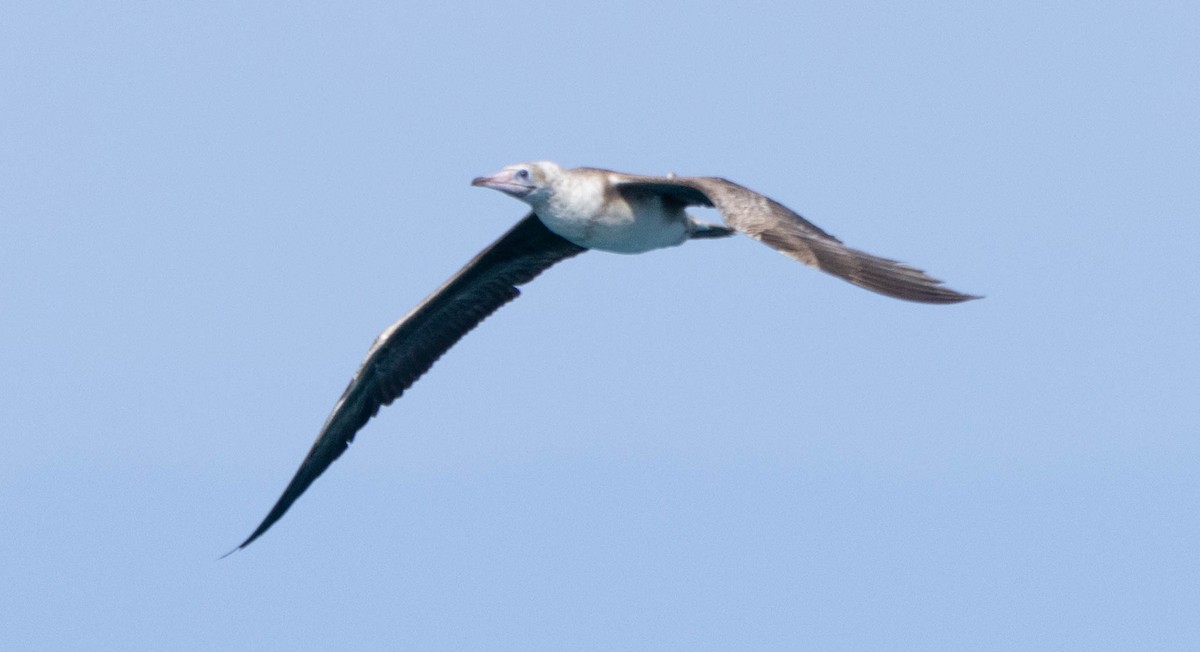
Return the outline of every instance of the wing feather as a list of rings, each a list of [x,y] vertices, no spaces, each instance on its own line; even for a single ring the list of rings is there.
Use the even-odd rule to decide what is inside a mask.
[[[311,449],[283,493],[259,526],[238,548],[244,548],[268,530],[304,492],[348,447],[357,433],[381,408],[393,402],[435,363],[437,359],[484,319],[520,294],[517,286],[527,283],[556,263],[586,250],[551,232],[532,212],[475,258],[420,304],[378,337],[322,428]]]
[[[658,177],[620,175],[619,187],[657,193],[667,198],[689,205],[716,207],[729,226],[803,263],[883,295],[911,301],[939,304],[961,302],[979,297],[951,290],[923,271],[900,262],[848,247],[836,238],[776,201],[725,179],[710,177]]]

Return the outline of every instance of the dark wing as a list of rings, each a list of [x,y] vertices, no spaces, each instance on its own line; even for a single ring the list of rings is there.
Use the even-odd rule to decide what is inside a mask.
[[[344,452],[362,427],[383,406],[390,404],[430,368],[437,359],[486,317],[520,294],[517,286],[525,284],[556,263],[587,250],[552,233],[532,212],[461,269],[458,273],[411,311],[379,336],[325,423],[309,453],[277,502],[258,527],[238,548],[244,548],[270,528],[311,484]]]
[[[618,187],[655,193],[675,202],[717,208],[728,225],[801,262],[878,293],[905,300],[938,304],[960,302],[980,297],[960,293],[943,286],[942,282],[911,266],[847,247],[841,241],[774,200],[724,179],[707,177],[644,177],[622,175],[626,180],[619,182]]]

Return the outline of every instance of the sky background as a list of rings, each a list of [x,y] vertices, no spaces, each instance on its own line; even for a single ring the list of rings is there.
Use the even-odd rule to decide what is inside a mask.
[[[691,3],[16,3],[0,9],[0,649],[1008,649],[1197,649],[1200,645],[1200,289],[1200,4],[1178,3]],[[936,307],[889,300],[808,269],[747,238],[700,242],[636,257],[592,252],[551,270],[465,339],[376,421],[270,532],[241,553],[216,561],[252,531],[285,486],[372,340],[524,214],[517,201],[467,184],[511,162],[542,159],[649,174],[722,175],[782,201],[852,246],[909,262],[984,301]]]

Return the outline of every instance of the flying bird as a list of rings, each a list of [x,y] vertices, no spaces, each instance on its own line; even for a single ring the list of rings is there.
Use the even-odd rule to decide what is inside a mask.
[[[630,254],[679,245],[691,239],[720,238],[741,232],[803,263],[880,294],[914,302],[948,305],[980,297],[953,291],[917,268],[847,247],[841,241],[770,198],[722,178],[634,175],[593,168],[566,169],[550,161],[509,165],[493,175],[475,178],[471,185],[494,189],[527,203],[533,210],[411,311],[379,335],[331,413],[297,472],[264,520],[237,549],[244,548],[268,530],[304,492],[348,447],[359,430],[383,407],[397,399],[453,345],[490,314],[520,294],[519,288],[553,265],[590,249]],[[726,226],[700,222],[685,212],[690,206],[716,207]]]

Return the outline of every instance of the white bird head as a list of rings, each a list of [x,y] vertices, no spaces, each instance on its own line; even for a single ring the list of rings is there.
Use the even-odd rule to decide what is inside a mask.
[[[559,179],[563,177],[565,170],[557,164],[549,161],[513,164],[505,167],[495,174],[473,179],[472,185],[494,189],[523,201],[532,206],[538,205],[550,195]]]

